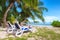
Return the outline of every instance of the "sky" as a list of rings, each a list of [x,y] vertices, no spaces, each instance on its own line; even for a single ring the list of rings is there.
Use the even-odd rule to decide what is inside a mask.
[[[44,10],[44,17],[46,22],[52,22],[54,20],[59,20],[60,22],[60,0],[41,0],[44,4],[44,5],[48,10],[48,12],[45,12]]]

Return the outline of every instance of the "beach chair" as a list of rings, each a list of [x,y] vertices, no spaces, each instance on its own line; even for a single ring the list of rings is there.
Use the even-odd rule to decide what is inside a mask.
[[[24,34],[23,33],[27,32],[31,32],[31,29],[30,29],[26,27],[21,27],[23,28],[19,28],[21,29],[17,31],[15,35],[16,37],[20,37]]]
[[[9,27],[7,29],[7,33],[14,33],[12,32],[16,29],[14,25],[12,25],[9,21],[8,23]]]
[[[15,23],[16,28],[20,30],[17,30],[16,34],[15,32],[15,36],[19,37],[22,36],[25,31],[31,31],[31,28],[25,27],[26,26],[23,27],[21,26],[17,23]]]
[[[15,33],[15,36],[21,36],[23,34],[21,30],[21,25],[20,27],[19,23],[15,23],[15,26],[17,30]]]

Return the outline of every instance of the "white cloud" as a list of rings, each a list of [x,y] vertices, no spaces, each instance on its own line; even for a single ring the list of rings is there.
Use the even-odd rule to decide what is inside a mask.
[[[29,22],[33,22],[33,20],[29,18],[28,17]]]
[[[45,16],[44,19],[45,17],[45,22],[52,22],[54,20],[59,20],[60,22],[60,19],[58,17],[54,16]]]
[[[44,16],[45,22],[48,23],[53,21],[54,20],[59,20],[60,21],[59,17],[53,16]],[[37,18],[36,19],[35,21],[38,21],[42,23],[42,21]],[[34,22],[33,21],[30,17],[29,20],[30,22]]]
[[[51,22],[55,20],[59,20],[60,22],[60,19],[58,17],[54,16],[46,16],[44,17],[45,21],[45,22],[49,23],[47,22]],[[38,19],[34,20],[37,21],[42,22],[42,21]]]

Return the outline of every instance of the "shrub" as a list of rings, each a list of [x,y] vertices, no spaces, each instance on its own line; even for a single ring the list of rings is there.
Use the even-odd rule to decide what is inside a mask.
[[[54,21],[50,24],[55,27],[60,27],[60,21]]]

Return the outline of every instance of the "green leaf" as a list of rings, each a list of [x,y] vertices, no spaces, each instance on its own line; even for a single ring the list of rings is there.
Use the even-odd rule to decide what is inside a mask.
[[[0,6],[0,11],[2,11],[2,6]]]

